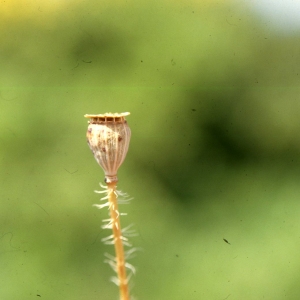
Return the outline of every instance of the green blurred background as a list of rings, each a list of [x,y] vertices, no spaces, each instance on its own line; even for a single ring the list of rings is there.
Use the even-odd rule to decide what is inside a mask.
[[[133,298],[143,300],[254,299],[300,299],[300,225],[299,221],[300,169],[300,120],[299,115],[300,31],[281,32],[244,2],[226,1],[15,1],[1,2],[0,17],[0,108],[1,140],[0,298],[4,300],[27,299],[118,300],[118,289],[108,280],[113,273],[109,266],[103,263],[105,252],[113,253],[113,248],[102,244],[101,239],[110,233],[99,228],[108,212],[91,207],[101,197],[95,193],[104,177],[86,143],[87,120],[82,115],[110,112],[132,112],[127,119],[132,131],[132,138],[128,155],[120,170],[118,188],[135,198],[129,206],[121,206],[121,210],[129,215],[122,219],[124,226],[134,222],[138,236],[132,239],[133,246],[143,248],[131,262],[138,270],[131,282]]]

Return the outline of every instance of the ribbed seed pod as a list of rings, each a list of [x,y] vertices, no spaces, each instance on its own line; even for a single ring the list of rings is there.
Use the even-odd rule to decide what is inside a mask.
[[[103,169],[105,173],[105,183],[118,182],[117,173],[118,169],[125,159],[129,146],[131,132],[126,120],[125,117],[131,113],[126,112],[124,113],[108,113],[95,115],[87,114],[85,116],[86,118],[90,118],[87,134],[87,141],[89,146],[92,151],[97,162]]]

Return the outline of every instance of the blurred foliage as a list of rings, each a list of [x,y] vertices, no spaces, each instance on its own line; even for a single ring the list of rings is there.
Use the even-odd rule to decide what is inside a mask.
[[[2,44],[0,49],[1,199],[0,263],[1,299],[50,299],[118,299],[118,290],[108,281],[113,272],[103,262],[103,253],[114,251],[100,242],[108,234],[99,228],[106,213],[90,206],[99,200],[93,191],[103,179],[103,172],[96,163],[85,142],[86,121],[83,114],[130,111],[128,121],[132,131],[132,140],[128,155],[119,173],[119,188],[135,198],[132,205],[120,207],[130,215],[123,220],[124,225],[133,222],[139,235],[132,242],[143,249],[132,262],[139,270],[133,281],[135,299],[231,299],[299,299],[299,236],[300,122],[299,114],[300,32],[289,35],[279,34],[269,23],[256,16],[252,8],[237,2],[225,1],[73,1],[6,1],[1,3],[0,18],[0,33]]]

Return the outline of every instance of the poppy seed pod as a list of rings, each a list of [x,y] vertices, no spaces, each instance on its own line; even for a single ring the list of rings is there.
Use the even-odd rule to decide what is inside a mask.
[[[118,169],[125,159],[129,146],[131,132],[126,120],[125,117],[131,113],[126,112],[124,113],[108,113],[95,115],[87,114],[83,117],[90,118],[87,134],[87,141],[89,146],[92,151],[97,162],[103,169],[105,173],[105,183],[118,182],[117,173]]]

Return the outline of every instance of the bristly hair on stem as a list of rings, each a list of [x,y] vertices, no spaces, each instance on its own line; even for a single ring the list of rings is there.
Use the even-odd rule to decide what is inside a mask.
[[[137,236],[136,231],[132,229],[133,223],[122,229],[120,223],[120,216],[125,214],[119,213],[118,206],[120,204],[128,204],[133,198],[129,198],[128,194],[122,192],[116,189],[116,185],[110,184],[108,186],[100,185],[103,190],[94,192],[105,195],[99,201],[107,201],[102,204],[95,204],[93,205],[99,209],[107,207],[109,211],[109,218],[102,220],[106,224],[102,225],[102,229],[110,229],[113,233],[101,240],[108,245],[115,245],[116,256],[106,253],[105,254],[106,258],[104,262],[109,264],[113,271],[117,273],[118,276],[111,277],[112,282],[119,286],[124,295],[122,299],[127,299],[128,289],[128,283],[130,279],[136,272],[135,267],[126,261],[131,258],[138,249],[132,246],[132,245],[129,241],[129,237]],[[124,250],[124,246],[131,248],[125,251]]]

